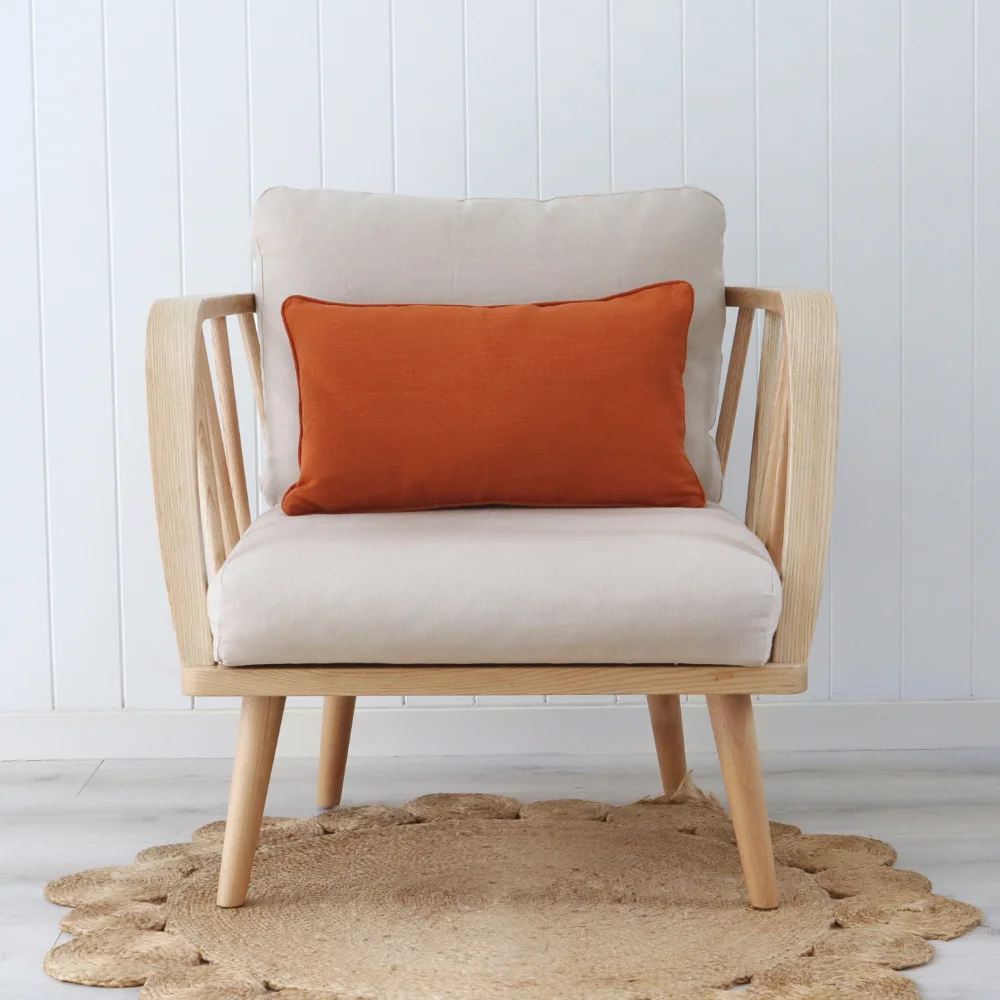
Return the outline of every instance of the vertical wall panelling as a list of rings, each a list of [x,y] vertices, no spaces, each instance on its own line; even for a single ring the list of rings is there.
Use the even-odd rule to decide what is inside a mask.
[[[473,197],[519,197],[534,198],[538,196],[538,143],[535,34],[536,24],[534,0],[509,0],[502,5],[488,0],[465,0],[466,25],[467,129],[469,195]]]
[[[997,622],[1000,605],[1000,520],[997,503],[1000,496],[1000,450],[997,446],[996,428],[1000,428],[1000,342],[996,335],[996,317],[1000,304],[1000,192],[997,180],[1000,176],[1000,64],[995,57],[1000,45],[1000,4],[979,2],[978,7],[977,42],[975,205],[976,209],[976,239],[974,320],[975,324],[975,440],[974,463],[975,547],[974,696],[1000,699],[1000,629]]]
[[[177,46],[183,283],[185,294],[241,292],[251,289],[250,221],[250,166],[246,13],[245,0],[177,0]],[[239,341],[231,336],[238,407],[248,481],[256,483],[258,466],[253,397]],[[236,703],[228,699],[201,699],[198,707],[217,708]],[[250,489],[252,505],[258,491]]]
[[[112,314],[115,346],[122,598],[122,643],[126,707],[138,709],[188,707],[191,701],[180,693],[178,660],[162,576],[158,571],[159,553],[149,464],[145,396],[145,323],[151,301],[180,293],[180,248],[173,0],[136,4],[128,0],[105,0],[111,248]]]
[[[251,182],[255,199],[271,186],[314,188],[322,186],[323,156],[320,68],[321,53],[317,4],[312,0],[298,0],[292,3],[276,3],[271,0],[248,0],[248,43],[250,110]],[[296,699],[297,704],[321,705],[321,698]]]
[[[55,691],[57,710],[120,708],[122,687],[119,626],[119,587],[114,418],[115,394],[111,335],[102,4],[96,0],[70,4],[34,4],[35,77],[43,354],[46,401],[46,443]]]
[[[901,213],[900,0],[839,0],[831,6],[831,274],[839,318],[842,359],[842,398],[837,486],[830,575],[836,604],[832,623],[833,697],[847,699],[894,699],[900,696],[901,660]]]
[[[393,17],[396,189],[401,193],[460,198],[467,194],[465,135],[464,32],[464,10],[462,0],[393,0]]]
[[[611,92],[613,124],[612,175],[614,189],[620,191],[676,186],[684,183],[683,87],[683,0],[611,0]]]
[[[322,159],[317,8],[314,2],[275,3],[271,0],[248,0],[251,134],[251,174],[254,198],[271,186],[318,187],[322,182]]]
[[[731,0],[722,12],[719,4],[687,3],[684,10],[685,126],[686,183],[704,188],[720,197],[725,207],[727,223],[725,263],[726,280],[730,285],[757,283],[756,120],[755,38],[754,0]],[[753,333],[731,449],[723,504],[742,518],[745,506],[756,391],[757,332]],[[730,316],[723,370],[727,364],[734,319]]]
[[[973,247],[974,25],[973,0],[960,0],[944,5],[927,0],[907,0],[903,7],[903,465],[902,469],[903,693],[906,698],[958,698],[971,696],[973,353],[972,308]]]
[[[3,624],[0,628],[0,661],[11,666],[5,670],[0,708],[21,710],[44,710],[52,707],[46,520],[45,464],[36,219],[32,44],[31,14],[28,0],[0,5],[0,133],[5,139],[3,182],[0,186],[0,213],[5,231],[0,248],[0,296],[5,312],[4,364],[0,368],[0,424],[5,427],[5,464],[17,474],[16,490],[9,481],[0,493],[0,551],[8,570],[2,592]]]
[[[827,0],[757,0],[758,71],[757,126],[758,168],[759,282],[766,286],[825,288],[829,285]],[[824,699],[830,695],[830,590],[828,576],[809,662],[809,698]]]
[[[840,455],[829,581],[813,648],[809,697],[854,701],[1000,699],[1000,528],[997,523],[1000,350],[991,328],[1000,258],[1000,75],[992,56],[1000,42],[1000,6],[980,0],[542,0],[147,0],[12,0],[0,5],[1,201],[4,223],[0,292],[8,316],[7,364],[0,369],[0,408],[17,485],[0,498],[0,553],[13,571],[3,592],[0,655],[12,668],[0,693],[0,712],[184,709],[159,561],[146,447],[143,339],[148,306],[157,296],[245,291],[251,287],[250,213],[254,198],[271,185],[318,186],[448,197],[543,197],[690,183],[716,193],[727,209],[726,278],[732,284],[832,287],[840,315],[843,370]],[[743,514],[756,390],[760,335],[754,334],[722,503]],[[232,344],[248,480],[258,480],[260,440],[239,335]],[[467,699],[408,698],[409,705],[472,706]],[[402,698],[364,699],[365,707],[402,705]],[[201,699],[198,707],[232,707],[236,700]],[[539,698],[481,702],[542,706]]]
[[[464,52],[465,20],[463,0],[393,0],[396,190],[402,193],[458,198],[467,196],[465,56]],[[468,706],[474,704],[474,696],[407,696],[407,706]]]
[[[351,0],[320,0],[320,30],[321,114],[323,186],[339,189],[391,193],[395,187],[392,91],[392,37],[391,0],[377,0],[363,5]],[[358,699],[358,707],[398,707],[402,705],[402,697],[376,696]]]
[[[352,0],[321,0],[320,23],[322,94],[323,186],[348,190],[387,192],[393,191],[393,134],[391,52],[390,36],[391,26],[390,0],[372,0],[363,4]]]
[[[610,53],[609,12],[608,0],[538,0],[538,51],[540,171],[540,193],[542,198],[607,191],[611,188]],[[614,696],[567,696],[548,696],[551,703],[595,704],[614,701]]]
[[[473,197],[519,197],[534,198],[538,196],[538,133],[536,71],[536,9],[534,0],[516,0],[500,5],[488,0],[466,0],[467,139],[469,195]],[[493,706],[543,704],[546,699],[542,695],[523,696],[487,695],[477,697],[477,704]]]
[[[610,0],[610,19],[612,146],[612,185],[616,192],[684,184],[683,0]],[[617,697],[620,703],[645,702],[645,696],[624,695]]]
[[[609,8],[606,0],[538,0],[538,46],[540,169],[540,190],[542,198],[607,191],[611,189]]]

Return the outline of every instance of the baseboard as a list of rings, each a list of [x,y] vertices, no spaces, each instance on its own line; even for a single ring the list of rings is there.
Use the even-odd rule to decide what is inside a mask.
[[[647,713],[643,704],[547,705],[524,707],[402,707],[358,709],[351,750],[361,756],[426,756],[508,754],[620,754],[652,752]],[[1000,700],[862,703],[790,701],[756,703],[756,715],[761,749],[791,751],[983,748],[1000,747]],[[196,758],[232,756],[238,712],[228,710],[10,713],[0,715],[0,759]],[[292,708],[286,713],[278,754],[285,756],[314,756],[318,744],[320,715],[316,708]],[[705,705],[694,703],[683,706],[687,740],[691,752],[711,750],[713,744]]]

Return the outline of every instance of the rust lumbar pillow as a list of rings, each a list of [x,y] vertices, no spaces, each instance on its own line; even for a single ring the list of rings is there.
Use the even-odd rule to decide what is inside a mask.
[[[286,491],[281,506],[286,514],[398,511],[499,504],[544,507],[617,506],[704,506],[706,495],[684,451],[685,401],[682,379],[694,294],[687,282],[663,282],[599,300],[496,306],[440,305],[351,305],[291,296],[281,308],[297,370],[300,405],[299,480]]]

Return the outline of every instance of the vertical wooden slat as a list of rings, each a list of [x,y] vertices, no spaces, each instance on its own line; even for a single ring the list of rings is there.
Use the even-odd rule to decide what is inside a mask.
[[[250,526],[250,513],[232,368],[228,329],[226,317],[212,319],[211,324],[217,395],[223,445],[238,531],[240,535]]]
[[[774,402],[774,388],[778,370],[778,362],[781,331],[781,317],[777,312],[769,311],[765,315],[765,322],[757,389],[757,401],[751,452],[746,514],[746,523],[753,531],[755,527],[762,483],[762,461],[769,438]]]
[[[716,433],[716,441],[722,472],[726,471],[743,379],[746,366],[746,359],[756,311],[748,306],[739,309],[729,360],[726,379]]]
[[[214,463],[212,457],[211,439],[202,395],[199,391],[196,406],[197,415],[196,443],[198,482],[202,535],[207,573],[210,577],[219,571],[227,555],[220,520]]]
[[[214,477],[214,487],[225,554],[230,552],[238,540],[239,536],[227,462],[223,446],[216,401],[203,337],[198,340],[198,390]]]
[[[787,479],[789,402],[786,350],[780,352],[768,435],[765,441],[763,459],[758,458],[758,465],[761,469],[756,515],[755,533],[764,543],[776,567],[781,571]]]
[[[262,431],[266,439],[266,432],[265,409],[262,378],[261,351],[260,341],[253,313],[243,313],[238,315],[238,320],[249,370],[258,416],[260,420]]]

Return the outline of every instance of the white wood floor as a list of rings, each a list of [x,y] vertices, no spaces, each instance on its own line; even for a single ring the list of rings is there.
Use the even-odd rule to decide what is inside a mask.
[[[938,892],[975,903],[985,910],[988,925],[957,941],[939,944],[934,962],[913,972],[927,1000],[975,1000],[1000,997],[1000,754],[1000,750],[772,755],[764,759],[771,818],[799,824],[805,831],[867,834],[890,841],[899,851],[899,865],[927,874]],[[41,887],[51,878],[85,868],[128,863],[137,851],[153,844],[185,840],[196,826],[225,815],[229,768],[226,760],[85,761],[81,762],[0,762],[0,997],[4,1000],[63,1000],[104,995],[92,989],[53,982],[40,971],[43,953],[59,938],[58,921],[63,910],[44,901]],[[575,796],[622,803],[658,791],[653,757],[535,757],[360,759],[349,762],[344,804],[397,803],[430,791],[490,791],[530,799]],[[314,760],[277,760],[267,810],[274,815],[309,815],[313,800]],[[722,794],[716,761],[700,755],[691,761],[698,784]],[[107,997],[133,997],[138,990],[121,990]]]

